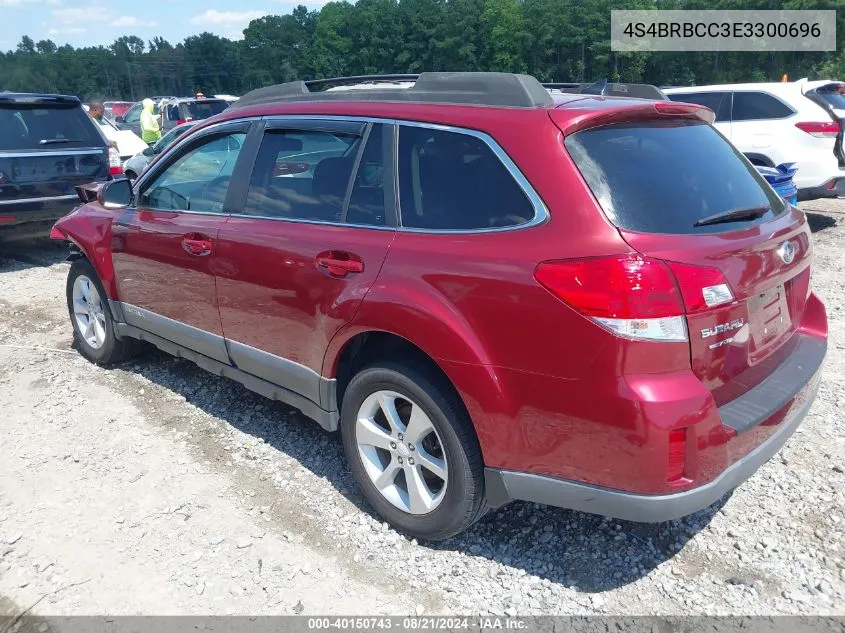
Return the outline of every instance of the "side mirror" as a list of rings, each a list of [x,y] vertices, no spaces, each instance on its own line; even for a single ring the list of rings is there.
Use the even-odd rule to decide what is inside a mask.
[[[145,148],[142,152],[143,155],[149,157],[155,156],[157,153],[153,146],[148,146],[150,147]]]
[[[122,116],[118,116],[114,118],[114,122],[117,123],[124,123],[124,117]]]
[[[103,186],[99,193],[98,200],[101,206],[107,209],[119,209],[127,207],[131,204],[132,198],[132,184],[126,177],[109,182]]]

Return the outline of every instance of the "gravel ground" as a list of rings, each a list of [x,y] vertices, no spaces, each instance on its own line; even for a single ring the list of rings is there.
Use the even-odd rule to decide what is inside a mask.
[[[519,502],[490,514],[465,534],[438,544],[411,542],[371,516],[343,461],[340,440],[291,410],[153,349],[128,364],[105,370],[85,362],[74,350],[63,296],[67,269],[63,250],[45,243],[0,253],[0,573],[0,606],[9,612],[32,605],[38,614],[281,613],[409,614],[454,612],[505,615],[556,614],[845,614],[845,443],[842,410],[845,405],[845,286],[845,201],[804,203],[814,228],[817,258],[813,284],[829,308],[831,343],[819,396],[804,424],[776,457],[727,499],[689,518],[660,525],[641,525]]]

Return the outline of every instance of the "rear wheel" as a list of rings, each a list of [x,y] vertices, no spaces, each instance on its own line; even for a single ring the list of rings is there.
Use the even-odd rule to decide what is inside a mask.
[[[385,364],[364,368],[351,381],[345,392],[342,406],[341,429],[346,458],[367,499],[379,514],[395,527],[415,537],[433,540],[445,539],[466,529],[482,516],[486,508],[484,500],[483,463],[474,430],[466,412],[450,385],[433,371],[424,371],[398,364]]]
[[[77,259],[71,266],[66,285],[67,302],[75,339],[81,354],[93,362],[104,365],[123,361],[129,358],[137,349],[137,343],[131,339],[118,339],[115,334],[114,324],[108,304],[107,296],[93,267],[86,259]]]

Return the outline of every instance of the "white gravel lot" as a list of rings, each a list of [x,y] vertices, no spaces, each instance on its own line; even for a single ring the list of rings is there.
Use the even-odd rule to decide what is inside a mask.
[[[819,396],[803,425],[777,456],[729,498],[689,518],[660,525],[641,525],[519,502],[490,514],[465,534],[438,544],[411,542],[370,515],[343,461],[340,441],[294,411],[152,349],[133,361],[106,371],[83,360],[71,347],[71,329],[63,297],[67,269],[63,250],[47,243],[0,250],[0,615],[35,606],[31,612],[48,615],[103,614],[410,614],[415,613],[514,614],[845,614],[845,424],[842,413],[845,403],[845,202],[805,202],[815,232],[816,260],[813,285],[829,308],[830,345]]]

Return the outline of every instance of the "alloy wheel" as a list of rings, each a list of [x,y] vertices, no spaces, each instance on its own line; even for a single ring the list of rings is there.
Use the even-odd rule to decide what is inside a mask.
[[[73,315],[80,335],[87,345],[94,349],[100,349],[105,342],[106,332],[106,318],[103,303],[95,284],[86,275],[79,275],[74,281],[72,295]]]
[[[375,487],[386,500],[396,507],[411,514],[419,515],[431,512],[442,502],[447,487],[448,467],[441,440],[430,418],[419,405],[400,393],[382,390],[369,395],[359,408],[355,428],[356,443],[364,468]]]

